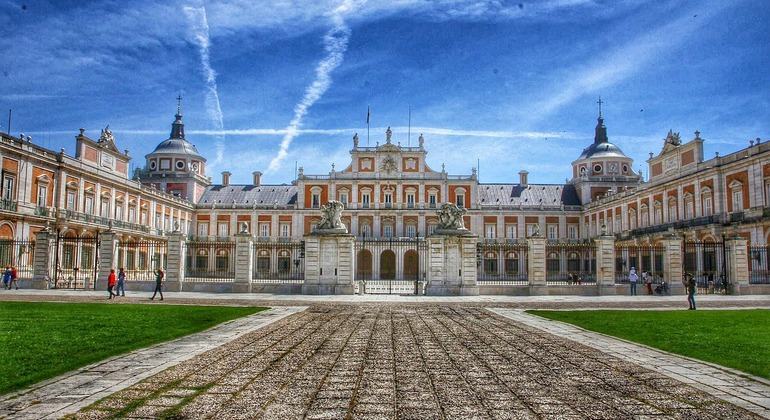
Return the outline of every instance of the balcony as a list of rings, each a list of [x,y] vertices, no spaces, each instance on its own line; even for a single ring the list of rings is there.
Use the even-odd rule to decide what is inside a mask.
[[[0,210],[15,212],[17,211],[17,202],[12,200],[0,199]]]
[[[35,206],[34,214],[37,216],[49,217],[49,209],[45,207],[37,206]]]

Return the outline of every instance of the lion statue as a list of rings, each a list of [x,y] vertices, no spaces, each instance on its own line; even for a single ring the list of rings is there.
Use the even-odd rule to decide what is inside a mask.
[[[437,212],[439,217],[439,229],[465,229],[463,216],[467,213],[466,209],[458,207],[456,204],[450,203],[443,203]]]

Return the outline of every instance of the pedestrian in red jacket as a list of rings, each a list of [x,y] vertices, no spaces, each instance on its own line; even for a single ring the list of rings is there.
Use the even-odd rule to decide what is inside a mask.
[[[117,294],[113,293],[113,289],[117,283],[116,278],[115,270],[111,268],[110,273],[108,279],[108,285],[109,299],[113,299],[113,296],[117,296]]]

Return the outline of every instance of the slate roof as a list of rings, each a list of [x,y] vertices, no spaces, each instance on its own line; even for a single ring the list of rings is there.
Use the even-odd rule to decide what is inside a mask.
[[[569,206],[580,206],[581,202],[573,185],[555,185],[533,184],[522,185],[518,184],[479,184],[478,189],[478,200],[482,206],[492,205],[531,207],[539,207],[542,205],[546,207],[557,207],[562,205]]]
[[[578,159],[597,158],[627,158],[627,156],[623,153],[619,147],[609,142],[603,142],[598,144],[595,143],[584,149],[581,155]]]
[[[148,156],[161,153],[165,154],[186,155],[196,157],[197,159],[205,162],[207,160],[202,156],[201,156],[194,145],[182,138],[170,138],[160,143],[153,152],[147,155]]]
[[[204,205],[213,203],[218,204],[232,205],[234,201],[238,205],[245,205],[270,206],[276,204],[280,206],[295,204],[297,199],[297,187],[293,185],[263,185],[259,186],[249,185],[230,185],[226,186],[218,185],[212,185],[207,187],[197,204]]]

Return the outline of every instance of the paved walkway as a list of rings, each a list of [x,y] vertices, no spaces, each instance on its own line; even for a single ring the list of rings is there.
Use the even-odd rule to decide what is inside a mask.
[[[647,368],[689,385],[767,418],[770,418],[770,382],[735,370],[662,351],[657,349],[589,331],[566,323],[552,321],[526,313],[522,310],[492,309],[492,311],[515,321],[570,340]]]
[[[170,293],[166,303],[273,304],[274,310],[231,322],[199,334],[100,362],[21,392],[0,397],[0,418],[57,418],[77,412],[76,418],[149,418],[172,414],[194,418],[281,418],[303,416],[310,418],[625,418],[770,418],[770,382],[745,379],[746,375],[525,314],[517,307],[682,307],[684,297],[530,297],[300,296]],[[103,292],[28,291],[0,296],[0,300],[57,300],[102,301]],[[770,307],[770,296],[701,296],[700,308]],[[124,302],[155,304],[139,293]]]
[[[278,307],[270,310],[224,323],[205,331],[102,361],[35,385],[21,392],[0,396],[0,418],[23,419],[59,418],[77,411],[106,397],[212,349],[219,347],[243,335],[280,320],[287,316],[305,309],[304,307]]]

